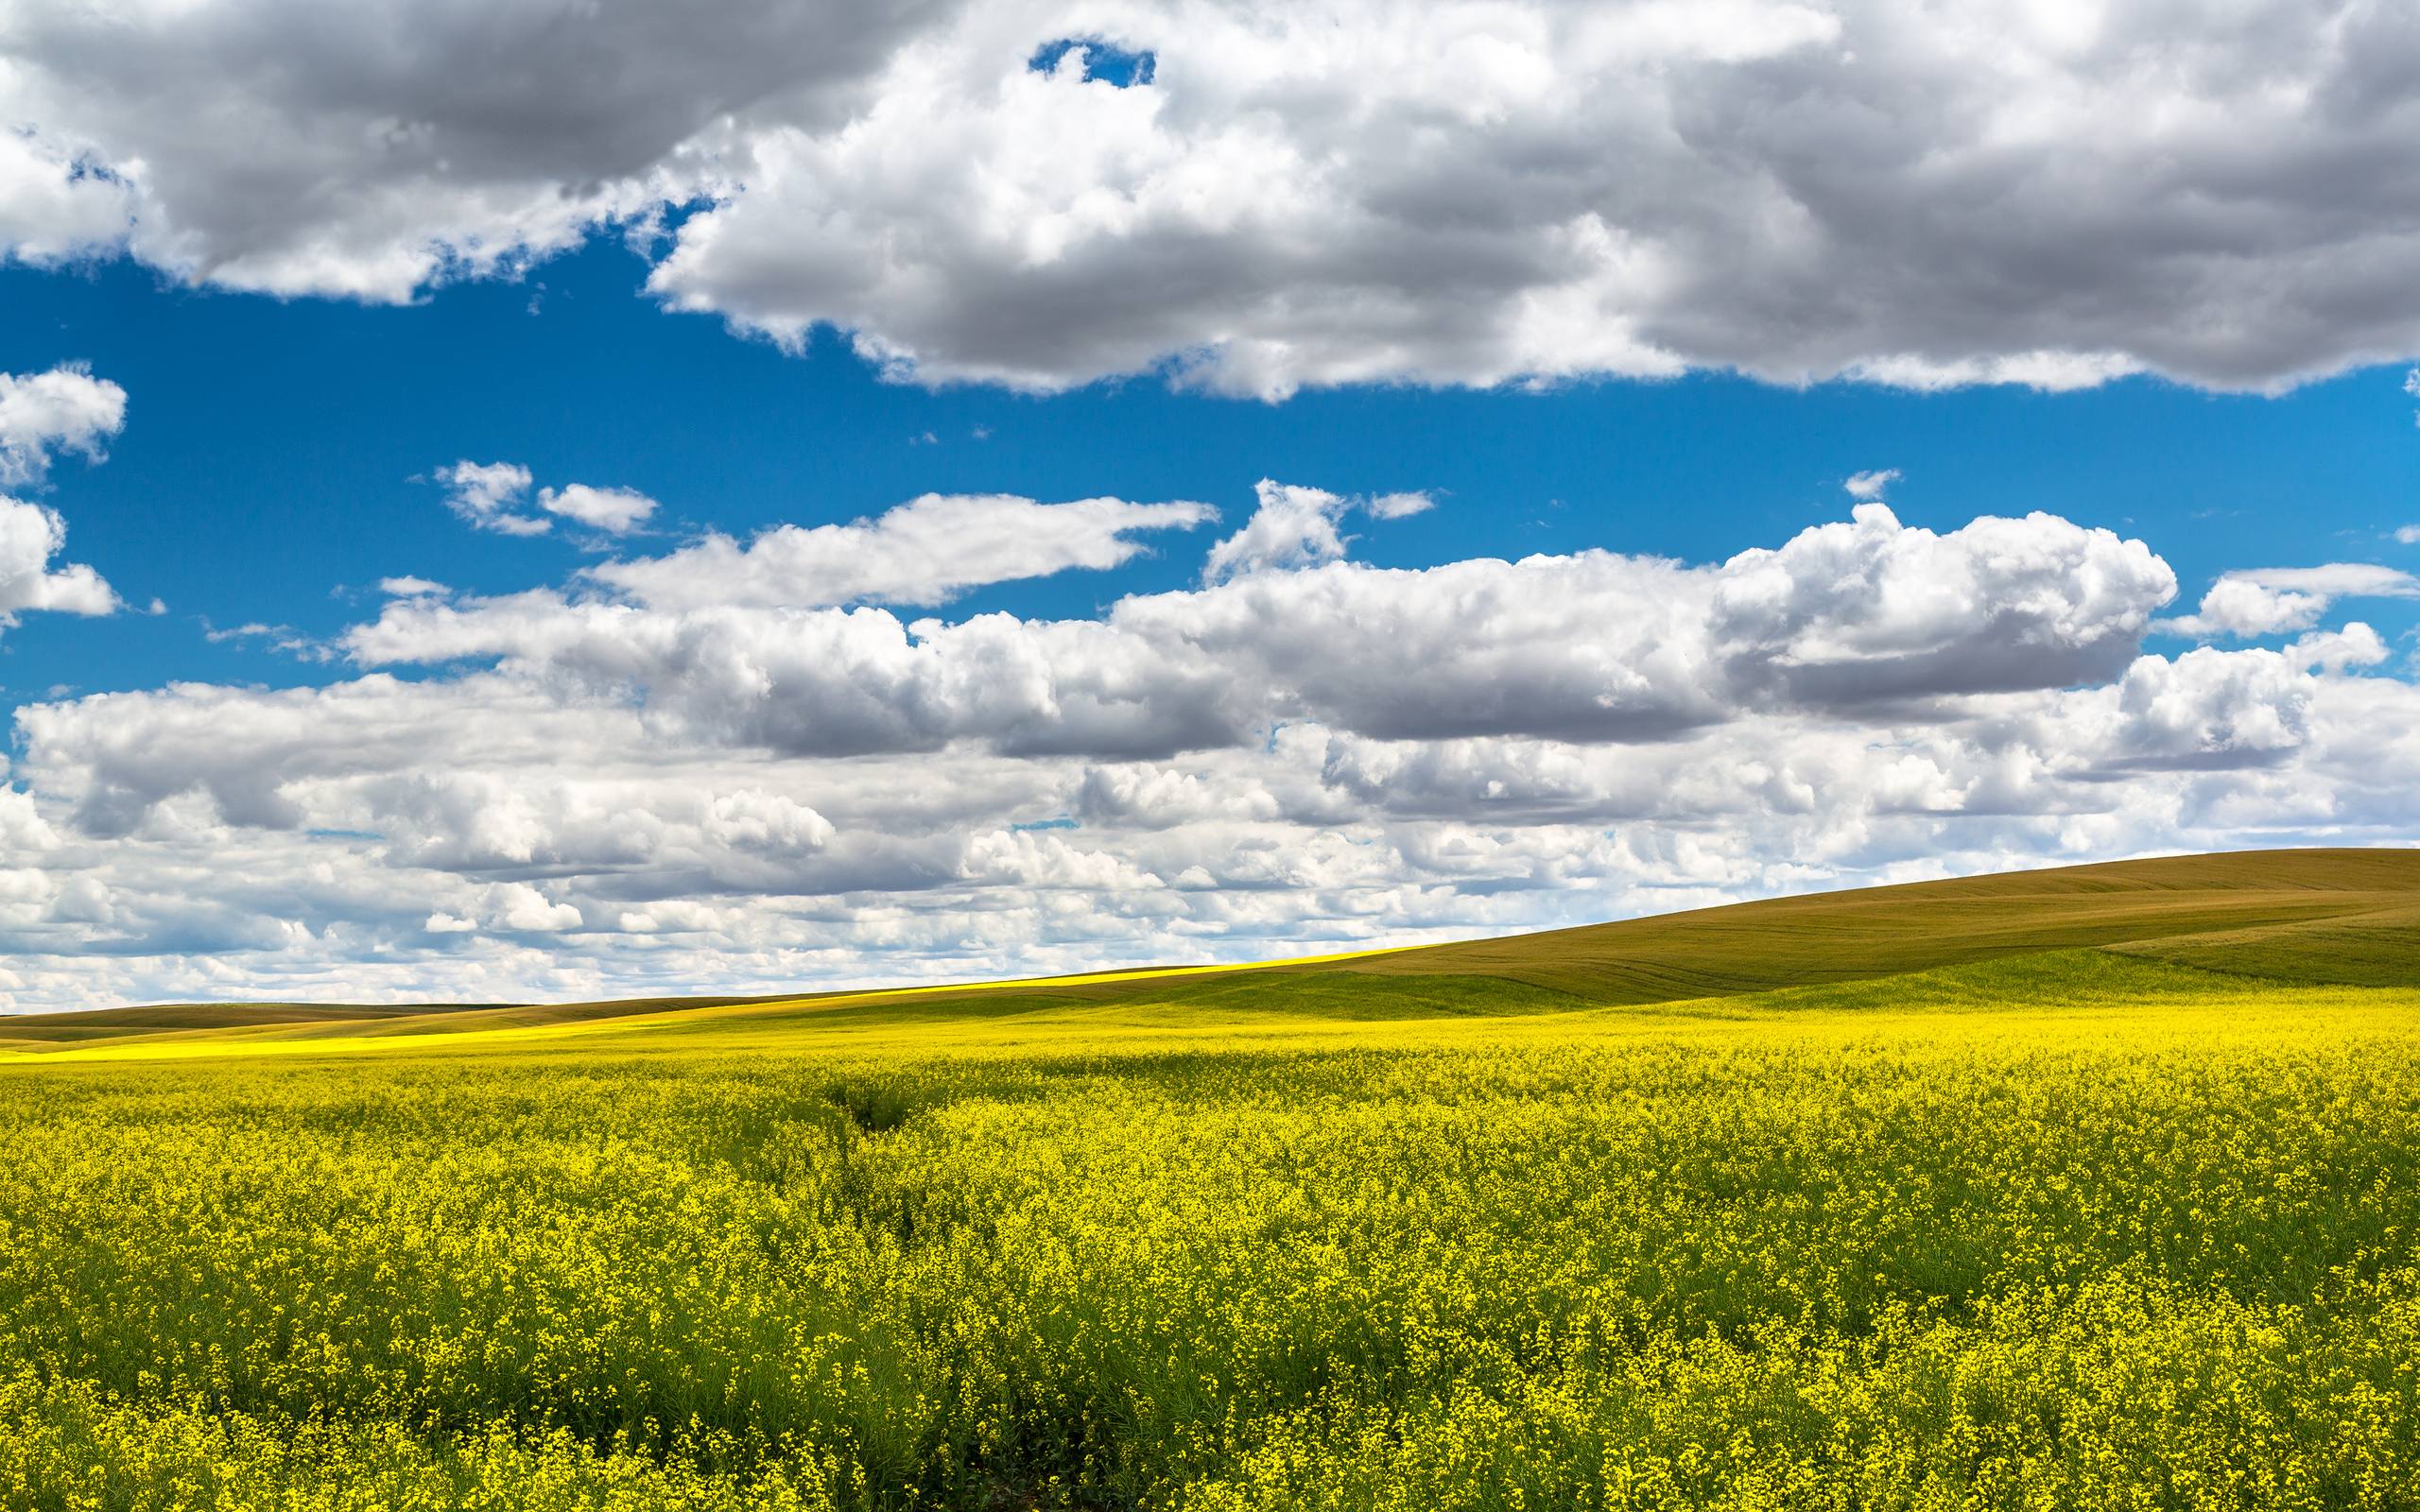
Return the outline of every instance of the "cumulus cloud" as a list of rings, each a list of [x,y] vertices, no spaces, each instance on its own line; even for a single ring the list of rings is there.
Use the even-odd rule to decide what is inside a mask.
[[[125,390],[113,382],[94,378],[87,368],[71,364],[26,375],[0,372],[0,488],[41,483],[55,456],[69,452],[98,460],[104,441],[123,428],[127,401]]]
[[[2145,766],[2228,766],[2264,765],[2307,743],[2316,685],[2288,655],[2261,650],[2228,652],[2202,646],[2173,661],[2149,656],[2129,668],[2118,690],[2118,725],[2113,735],[2110,758],[2114,765]]]
[[[1735,664],[1787,687],[1802,699],[1847,703],[1942,693],[2060,686],[2109,674],[2135,650],[2154,610],[2176,592],[2173,572],[2145,544],[2037,511],[2020,520],[1985,517],[1946,535],[1902,525],[1886,505],[1858,504],[1851,521],[1810,528],[1778,550],[1745,551],[1724,565],[1716,602]]]
[[[2284,653],[2296,667],[2306,670],[2316,668],[2341,673],[2354,668],[2376,666],[2387,661],[2390,653],[2385,642],[2375,629],[2362,622],[2350,622],[2338,630],[2314,632],[2301,636],[2285,647]]]
[[[1404,519],[1433,507],[1434,501],[1426,491],[1392,492],[1370,497],[1345,497],[1325,490],[1262,480],[1255,487],[1256,507],[1241,530],[1213,546],[1204,567],[1204,581],[1214,583],[1253,572],[1293,569],[1340,559],[1346,553],[1349,539],[1340,533],[1340,524],[1349,512],[1358,511],[1379,520]]]
[[[20,128],[0,130],[0,261],[11,259],[38,266],[53,265],[78,257],[103,253],[121,244],[131,227],[132,202],[127,183],[40,133]]]
[[[717,605],[810,606],[873,603],[934,606],[977,586],[1045,576],[1071,569],[1106,570],[1125,563],[1147,549],[1138,533],[1193,527],[1218,517],[1215,508],[1194,502],[1132,503],[1110,497],[1049,505],[1018,496],[925,494],[873,517],[839,525],[773,527],[745,545],[718,533],[666,557],[603,564],[586,576],[642,604],[673,609]]]
[[[532,0],[463,8],[409,0],[377,0],[344,18],[276,0],[103,12],[64,0],[12,6],[0,35],[13,121],[32,126],[52,170],[44,192],[99,171],[119,188],[124,246],[147,264],[233,288],[401,301],[437,279],[504,272],[571,243],[596,222],[643,214],[724,183],[735,117],[763,114],[808,128],[838,124],[870,73],[904,37],[946,16],[945,5],[910,3],[877,8],[758,0],[723,9],[711,27],[655,7],[614,3],[574,13]],[[29,229],[35,246],[55,248],[107,236],[112,215],[88,201]]]
[[[466,934],[482,931],[509,934],[555,934],[580,929],[584,921],[578,906],[553,901],[536,887],[522,882],[493,885],[482,889],[473,909],[462,917],[441,910],[430,913],[423,927],[431,934]]]
[[[1346,551],[1338,524],[1351,501],[1322,490],[1285,485],[1264,478],[1256,487],[1257,506],[1242,530],[1214,545],[1204,567],[1204,580],[1215,582],[1254,571],[1295,568],[1340,559]]]
[[[71,0],[20,0],[0,28],[15,135],[0,135],[0,246],[37,262],[113,247],[156,267],[226,287],[399,301],[443,279],[508,275],[604,226],[648,231],[668,205],[703,205],[649,246],[653,297],[793,344],[832,329],[893,375],[1049,390],[1130,372],[1274,399],[1305,386],[1391,381],[1487,385],[1720,368],[1793,383],[1837,375],[1922,388],[1991,382],[2068,389],[2143,371],[2218,387],[2264,389],[2420,352],[2420,317],[2406,295],[2420,266],[2408,145],[2420,119],[2420,24],[2404,8],[2254,0],[2221,12],[2165,7],[1927,7],[1911,0],[1641,0],[1607,7],[1328,0],[1274,10],[1237,0],[926,0],[875,7],[748,0],[700,27],[655,7],[379,0],[342,26],[285,0],[97,10]],[[1149,77],[1095,75],[1091,43],[1155,57]]]
[[[2420,524],[2399,526],[2394,533],[2394,538],[2400,544],[2420,544]]]
[[[1719,365],[1789,382],[1840,373],[1921,388],[1979,382],[2076,387],[2147,369],[2221,386],[2265,386],[2414,344],[2340,318],[2312,344],[2306,300],[2249,283],[2252,267],[2340,266],[2373,318],[2396,306],[2354,239],[2318,232],[2296,165],[2334,151],[2392,170],[2382,118],[2326,122],[2266,90],[2283,76],[2321,94],[2364,72],[2351,46],[2401,47],[2400,24],[2377,21],[2359,43],[2297,5],[2230,18],[2224,36],[2176,18],[2100,13],[2067,32],[2019,8],[1953,18],[1905,5],[1743,5],[1457,9],[1339,3],[1268,13],[1227,6],[1117,7],[1102,33],[1160,60],[1150,87],[1116,89],[1063,60],[1048,74],[987,70],[982,29],[917,41],[849,132],[769,135],[746,188],[685,225],[652,284],[666,299],[791,339],[821,323],[851,331],[861,352],[897,370],[1045,388],[1171,362],[1186,382],[1273,399],[1300,386],[1392,379],[1480,384]],[[2410,102],[2374,84],[2366,94],[2389,117]],[[2251,34],[2281,43],[2242,68]],[[2355,219],[2411,257],[2402,232]],[[800,244],[868,250],[798,258]],[[2213,302],[2243,324],[2202,319]]]
[[[0,372],[0,488],[43,483],[55,457],[67,453],[99,460],[105,441],[123,427],[128,395],[116,383],[94,378],[83,366],[71,364],[26,375]],[[123,607],[117,594],[93,567],[54,561],[65,546],[66,524],[57,510],[0,492],[0,629],[13,627],[24,610],[54,610],[87,615],[107,615]],[[6,157],[0,153],[0,215],[6,212]]]
[[[629,701],[652,728],[684,743],[765,748],[791,756],[840,756],[934,751],[957,741],[979,741],[1008,751],[1163,752],[1230,744],[1241,737],[1245,713],[1228,674],[1206,659],[1094,622],[1028,622],[994,613],[954,625],[904,623],[886,610],[700,608],[665,610],[538,593],[445,604],[424,599],[391,602],[376,621],[347,632],[345,646],[366,667],[494,662],[515,678]]]
[[[64,548],[66,526],[57,512],[42,506],[0,495],[0,628],[13,626],[22,611],[46,610],[87,615],[107,615],[121,607],[118,596],[94,569],[82,564],[51,565],[54,558]]]
[[[2313,568],[2252,570],[2224,574],[2205,592],[2197,613],[2162,621],[2159,627],[2172,633],[2202,638],[2255,638],[2309,630],[2336,600],[2351,597],[2420,598],[2420,576],[2376,564],[2332,563]]]
[[[2122,669],[2175,579],[2146,545],[2046,515],[1980,520],[1947,535],[1905,526],[1882,505],[1712,567],[1596,552],[1384,571],[1343,560],[1335,523],[1350,501],[1321,490],[1264,482],[1253,524],[1211,550],[1208,587],[1120,601],[1101,621],[1031,622],[995,613],[955,624],[902,621],[886,610],[756,604],[742,554],[729,545],[597,570],[630,597],[612,601],[541,592],[493,599],[401,598],[343,638],[347,653],[366,667],[491,662],[524,675],[628,699],[652,722],[685,738],[816,756],[928,749],[968,739],[1006,751],[1149,755],[1236,744],[1270,719],[1303,718],[1388,739],[1434,738],[1490,731],[1588,740],[1656,740],[1761,706],[1841,710],[2071,683]],[[832,596],[786,560],[793,602]]]

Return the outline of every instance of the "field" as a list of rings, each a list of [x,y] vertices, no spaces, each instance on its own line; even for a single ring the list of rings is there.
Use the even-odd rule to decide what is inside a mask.
[[[191,1007],[0,1023],[0,1505],[11,1508],[2420,1508],[2420,852],[2303,851],[2139,863],[1757,904],[1553,935],[1300,966],[743,1003],[467,1007],[441,1013]]]

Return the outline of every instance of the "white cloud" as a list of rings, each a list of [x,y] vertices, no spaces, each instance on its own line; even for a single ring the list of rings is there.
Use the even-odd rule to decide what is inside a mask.
[[[602,489],[573,483],[559,490],[550,488],[540,490],[536,501],[541,509],[611,535],[626,534],[641,525],[659,507],[657,501],[642,493],[625,489]]]
[[[250,622],[238,626],[223,627],[209,627],[205,629],[205,640],[213,644],[220,644],[256,640],[275,641],[282,648],[302,644],[299,635],[290,625]]]
[[[574,904],[553,901],[536,887],[523,883],[504,883],[488,889],[486,914],[492,927],[520,933],[555,933],[581,928],[583,921],[580,910]]]
[[[977,586],[1050,576],[1070,569],[1105,570],[1123,564],[1147,549],[1137,533],[1194,527],[1218,517],[1215,508],[1194,502],[1133,503],[1108,497],[1048,505],[1017,496],[925,494],[873,517],[843,525],[777,526],[743,545],[718,533],[666,557],[604,564],[586,576],[641,603],[668,609],[717,605],[815,606],[857,603],[937,605]]]
[[[1204,568],[1204,581],[1216,582],[1256,571],[1291,569],[1340,559],[1345,555],[1345,542],[1337,526],[1351,501],[1322,490],[1280,484],[1265,478],[1256,485],[1257,506],[1242,529],[1213,546]]]
[[[564,519],[607,535],[624,535],[642,525],[659,507],[656,500],[635,490],[578,484],[541,488],[532,496],[533,473],[524,465],[504,462],[478,464],[466,459],[435,470],[435,479],[446,489],[446,506],[474,527],[516,536],[546,534],[554,524],[547,516]]]
[[[1911,352],[1849,361],[1840,369],[1842,376],[1885,387],[1930,392],[1978,386],[2014,386],[2058,393],[2088,389],[2147,370],[2146,362],[2124,352],[2099,351],[2040,350],[1981,356],[1939,358]]]
[[[1898,469],[1882,469],[1860,472],[1851,475],[1844,483],[1844,489],[1853,498],[1861,501],[1879,501],[1892,484],[1899,480],[1902,475]]]
[[[128,396],[116,383],[94,378],[81,365],[62,365],[29,376],[0,372],[0,487],[42,483],[54,458],[66,452],[99,460],[105,440],[123,427]],[[106,616],[123,607],[117,594],[92,566],[53,561],[64,548],[67,525],[57,510],[0,493],[0,629],[13,627],[24,610],[51,610]],[[0,196],[7,190],[5,155],[0,155]]]
[[[42,482],[54,456],[69,452],[98,460],[104,441],[123,427],[127,400],[123,387],[105,379],[95,379],[81,365],[62,365],[39,373],[21,375],[0,372],[0,488]]]
[[[520,512],[534,480],[528,468],[510,463],[477,464],[465,459],[435,471],[436,480],[446,489],[445,503],[455,513],[475,527],[517,536],[542,534],[552,528],[545,519]]]
[[[1397,520],[1433,508],[1433,498],[1422,491],[1392,492],[1370,497],[1347,497],[1323,490],[1263,479],[1255,485],[1256,508],[1242,529],[1213,546],[1204,567],[1203,581],[1214,583],[1254,572],[1292,570],[1343,558],[1350,540],[1339,531],[1345,514],[1357,510],[1378,520]]]
[[[1883,506],[1711,568],[1598,552],[1388,572],[1322,558],[1341,496],[1269,483],[1254,525],[1213,548],[1210,560],[1249,569],[1208,589],[1122,600],[1103,621],[1027,622],[1003,614],[908,625],[884,610],[756,606],[735,555],[701,565],[688,553],[616,567],[612,579],[637,602],[587,601],[542,592],[492,600],[396,600],[342,643],[364,666],[495,662],[520,675],[631,700],[652,725],[688,739],[810,756],[927,749],[968,739],[1009,751],[1144,755],[1235,744],[1268,718],[1306,718],[1385,738],[1431,738],[1490,730],[1574,739],[1660,739],[1758,705],[1835,708],[2064,684],[2116,673],[2134,653],[2152,614],[2173,592],[2173,575],[2142,544],[2051,517],[1979,521],[1947,536],[1903,526]],[[783,574],[798,599],[826,597],[809,576]],[[722,583],[724,603],[690,590]]]
[[[2411,524],[2397,528],[2394,533],[2394,538],[2400,544],[2420,544],[2420,524]]]
[[[2406,9],[2256,0],[2227,9],[1928,7],[1912,0],[1740,0],[1585,6],[1327,0],[1275,10],[1238,0],[935,0],[873,7],[746,0],[703,27],[661,9],[373,0],[341,26],[290,0],[97,9],[69,0],[18,0],[0,36],[12,133],[0,134],[0,247],[38,263],[110,249],[216,286],[399,301],[443,279],[506,275],[605,226],[647,226],[669,205],[706,202],[651,253],[654,296],[791,342],[828,327],[895,375],[1051,389],[1137,371],[1266,398],[1340,383],[1502,384],[1717,367],[1791,383],[1838,374],[1918,388],[1989,382],[2075,388],[2142,371],[2219,387],[2265,389],[2420,352],[2420,239],[2403,165],[2420,112]],[[1046,74],[1026,66],[1041,44],[1089,35],[1158,59],[1149,84],[1086,79],[1080,47]]]
[[[122,244],[131,227],[132,204],[128,185],[117,178],[92,170],[94,165],[60,144],[22,128],[0,130],[0,261],[11,258],[38,266],[57,264],[78,256],[101,254]]]
[[[1436,501],[1429,493],[1418,490],[1379,494],[1362,501],[1362,508],[1374,518],[1381,520],[1395,520],[1426,512],[1434,507]]]
[[[391,596],[407,597],[435,594],[441,595],[449,592],[445,585],[411,575],[383,578],[378,585],[380,593]]]
[[[812,809],[783,794],[752,789],[718,795],[711,802],[702,828],[707,837],[735,850],[762,854],[804,856],[822,850],[832,843],[836,833],[830,822]]]
[[[580,911],[571,904],[553,902],[538,888],[524,883],[506,883],[480,889],[468,914],[459,916],[441,910],[430,912],[422,928],[431,935],[468,934],[488,931],[510,934],[555,934],[580,929],[584,923]]]
[[[2172,51],[2180,130],[2144,131],[2100,55],[2046,43],[2022,24],[1943,20],[1909,7],[1767,5],[1583,10],[1337,4],[1268,14],[1227,6],[1117,7],[1106,33],[1162,60],[1151,87],[1115,90],[1065,66],[1048,76],[987,69],[997,31],[978,24],[910,45],[848,131],[767,133],[745,188],[684,227],[652,285],[678,307],[715,310],[786,340],[828,323],[893,371],[1046,388],[1171,364],[1184,382],[1276,399],[1303,385],[1393,380],[1480,384],[1734,365],[1783,382],[1839,373],[1920,387],[1996,381],[2069,388],[2153,366],[2223,383],[2248,352],[2205,351],[2182,303],[2162,309],[2143,270],[2165,264],[2205,289],[2221,271],[2183,236],[2176,152],[2239,140],[2193,115],[2236,86],[2183,41],[2129,29],[2110,52]],[[2091,265],[2083,291],[2048,276],[2050,247]],[[2122,308],[2139,351],[2108,350]],[[1903,122],[1887,142],[1858,125],[1880,113]],[[2135,296],[2121,308],[2099,294],[2102,278]],[[1901,141],[1924,142],[1924,172],[1901,157]],[[2309,235],[2279,219],[2282,244]]]
[[[2315,623],[2329,602],[2324,594],[2273,589],[2239,576],[2220,578],[2205,592],[2198,614],[2165,621],[2163,627],[2176,633],[2203,637],[2256,637],[2306,628]]]
[[[2112,754],[2118,765],[2161,766],[2260,765],[2308,742],[2316,685],[2287,655],[2258,650],[2229,652],[2202,646],[2173,661],[2146,656],[2130,668],[2117,690],[2120,719]]]
[[[2161,621],[2159,627],[2171,633],[2204,638],[2254,638],[2308,630],[2336,600],[2350,597],[2420,598],[2420,577],[2374,563],[2332,563],[2311,568],[2250,570],[2224,574],[2205,593],[2196,614]]]
[[[0,629],[14,625],[18,614],[26,610],[56,610],[86,615],[107,615],[121,608],[118,596],[93,568],[80,564],[51,565],[52,559],[64,546],[65,525],[58,513],[42,506],[0,495]]]
[[[1981,522],[1945,537],[1903,528],[1886,510],[1867,507],[1856,524],[1808,531],[1789,545],[1708,569],[1600,553],[1387,573],[1338,561],[1311,570],[1256,572],[1207,591],[1125,600],[1102,622],[1026,623],[1002,615],[910,627],[879,611],[646,610],[538,595],[454,605],[398,604],[348,638],[354,656],[369,664],[498,659],[515,674],[632,700],[648,726],[684,741],[769,748],[799,756],[930,749],[971,740],[1006,753],[1139,756],[1238,745],[1270,719],[1307,719],[1385,739],[1438,739],[1488,730],[1587,741],[1662,740],[1760,708],[1857,708],[2078,680],[2122,667],[2173,578],[2143,546],[2048,518]],[[1969,606],[2007,600],[2000,611],[1978,618]]]
[[[2390,651],[2384,640],[2368,624],[2352,622],[2334,631],[2320,631],[2302,635],[2285,647],[2284,653],[2291,663],[2303,670],[2322,669],[2335,674],[2355,668],[2379,665],[2389,659]]]
[[[867,8],[753,0],[725,9],[712,27],[643,6],[574,14],[530,0],[461,8],[418,0],[377,0],[335,17],[277,0],[191,6],[152,2],[107,13],[63,0],[11,6],[0,44],[12,124],[36,128],[59,218],[14,229],[40,249],[98,241],[122,220],[125,244],[146,263],[230,288],[401,301],[436,279],[498,273],[568,245],[597,220],[641,214],[728,182],[728,158],[747,150],[734,117],[836,125],[867,75],[907,33],[946,13],[929,3]],[[95,169],[115,175],[117,197],[61,190]]]
[[[1104,621],[1027,622],[1003,614],[908,626],[883,610],[578,601],[542,593],[499,599],[399,598],[343,638],[351,656],[369,666],[494,662],[463,686],[613,709],[652,738],[692,750],[767,749],[806,759],[935,751],[968,743],[1015,758],[1074,753],[1115,758],[1245,747],[1270,723],[1300,719],[1381,740],[1430,740],[1490,733],[1587,742],[1661,741],[1764,712],[1894,709],[2000,691],[2053,688],[2122,669],[2173,577],[2144,546],[2044,516],[1979,522],[1945,536],[1903,526],[1878,505],[1857,517],[1710,568],[1599,553],[1385,572],[1347,563],[1251,574],[1219,587],[1125,600]],[[352,685],[358,696],[292,691],[259,704],[233,693],[55,706],[26,716],[47,748],[79,747],[86,826],[123,833],[164,800],[199,789],[244,823],[291,823],[290,777],[372,769],[416,751],[416,704],[445,696],[422,683],[402,694],[373,676]],[[230,697],[280,732],[275,758],[203,733],[223,724]]]
[[[2134,650],[2155,610],[2175,593],[2174,574],[2143,543],[2037,512],[2019,520],[1984,517],[1946,535],[1902,525],[1886,506],[1856,505],[1852,521],[1810,528],[1776,551],[1746,551],[1724,564],[1717,596],[1724,633],[1739,647],[1734,657],[1804,698],[1850,702],[1946,692],[2060,686],[2104,675]]]

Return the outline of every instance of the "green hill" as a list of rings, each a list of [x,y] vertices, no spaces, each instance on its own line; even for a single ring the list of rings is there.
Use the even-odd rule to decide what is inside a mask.
[[[2420,986],[2420,850],[2295,850],[2159,858],[1815,894],[1419,950],[1347,967],[1355,971],[1493,975],[1607,1004],[1640,1004],[1752,992],[1905,973],[2041,951],[2105,947],[2161,956],[2201,968],[2302,981]]]
[[[2159,858],[1812,894],[1525,935],[1356,956],[1235,969],[1181,969],[935,988],[825,993],[778,998],[656,998],[566,1005],[371,1006],[326,1005],[192,1005],[23,1017],[0,1022],[0,1046],[26,1050],[127,1038],[345,1038],[521,1028],[615,1017],[700,1015],[700,1022],[805,1013],[821,1022],[991,1016],[1098,1004],[1306,1013],[1335,1018],[1490,1014],[1680,1002],[1870,980],[2042,953],[2100,950],[2216,972],[2287,982],[2420,987],[2420,850],[2290,850]]]

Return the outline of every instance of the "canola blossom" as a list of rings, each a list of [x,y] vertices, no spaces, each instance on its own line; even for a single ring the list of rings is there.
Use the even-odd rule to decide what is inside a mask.
[[[1214,1026],[1150,1005],[820,1020],[811,1015],[381,1053],[0,1063],[0,1504],[18,1509],[1163,1507],[1172,1512],[1312,1509],[2390,1508],[2420,1506],[2420,992],[2268,985],[2153,962],[2076,954],[1795,992],[1618,1010],[1396,1018],[1234,1011]]]

